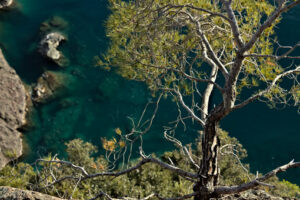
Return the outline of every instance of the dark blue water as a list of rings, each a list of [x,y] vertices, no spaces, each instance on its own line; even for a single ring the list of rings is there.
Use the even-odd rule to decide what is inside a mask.
[[[128,132],[133,127],[128,117],[137,120],[147,102],[153,98],[142,83],[124,80],[112,71],[105,71],[95,66],[95,56],[105,53],[108,43],[103,24],[109,13],[106,0],[91,0],[87,1],[75,0],[54,0],[50,1],[32,0],[18,0],[16,7],[8,12],[0,13],[0,44],[9,62],[15,69],[25,83],[29,85],[34,83],[44,71],[49,70],[61,73],[66,76],[66,88],[64,94],[45,104],[34,108],[32,116],[34,127],[24,133],[26,141],[29,147],[27,151],[26,160],[32,160],[39,156],[45,155],[49,152],[54,152],[64,156],[64,143],[75,138],[81,138],[101,147],[101,137],[116,137],[115,128],[119,128],[124,132]],[[295,108],[289,108],[282,110],[271,110],[265,104],[255,103],[243,109],[233,113],[223,121],[222,128],[230,132],[231,136],[237,137],[247,149],[249,155],[247,160],[251,165],[253,171],[267,172],[268,170],[293,159],[300,160],[299,141],[300,137],[299,133],[300,117]],[[61,50],[71,62],[64,68],[60,68],[55,65],[44,60],[37,52],[37,45],[41,38],[39,28],[41,23],[54,16],[59,16],[69,23],[62,31],[68,37],[68,41],[62,45]],[[144,138],[144,145],[146,153],[155,152],[160,152],[173,148],[170,144],[163,139],[163,130],[162,126],[175,119],[177,111],[167,100],[163,100],[156,119],[150,131]],[[280,40],[283,44],[290,45],[294,42],[300,40],[300,6],[288,13],[282,21],[277,32]],[[189,132],[178,131],[178,138],[185,138],[185,142],[192,142],[197,135],[197,127],[193,127]],[[283,177],[299,184],[300,170],[294,170]]]

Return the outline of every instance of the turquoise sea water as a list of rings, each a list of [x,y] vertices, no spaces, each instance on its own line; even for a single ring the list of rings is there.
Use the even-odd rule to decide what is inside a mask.
[[[32,85],[45,70],[59,71],[66,74],[70,81],[66,88],[64,93],[46,104],[36,107],[33,112],[32,117],[35,126],[23,134],[29,147],[25,159],[31,161],[50,152],[58,153],[64,155],[64,143],[75,138],[81,138],[101,147],[100,137],[109,137],[115,135],[114,129],[118,127],[124,132],[129,131],[132,126],[128,117],[138,119],[146,103],[152,98],[144,85],[136,82],[124,80],[113,72],[107,72],[93,66],[95,56],[105,52],[108,42],[106,38],[103,24],[109,13],[106,0],[90,0],[86,1],[76,0],[18,0],[15,8],[7,12],[0,12],[0,44],[9,62],[15,69],[25,83]],[[299,142],[300,138],[299,130],[300,117],[295,108],[289,108],[282,110],[271,110],[265,104],[255,103],[243,109],[233,113],[223,121],[222,128],[230,132],[231,136],[236,136],[247,149],[249,155],[247,160],[251,165],[253,171],[265,172],[292,159],[300,160]],[[48,62],[39,55],[36,48],[41,36],[39,32],[40,24],[54,16],[62,17],[68,24],[63,33],[68,36],[68,41],[62,45],[61,49],[66,56],[70,60],[70,64],[64,68],[60,68],[53,64]],[[160,152],[171,149],[172,145],[163,139],[162,126],[173,120],[177,113],[176,109],[166,101],[163,101],[150,132],[145,135],[144,142],[146,153],[155,152]],[[277,31],[280,41],[287,46],[300,39],[300,8],[299,6],[286,15]],[[178,135],[179,138],[185,138],[185,142],[192,142],[197,135],[197,127],[192,127],[189,131]],[[300,170],[293,170],[282,177],[299,184]]]

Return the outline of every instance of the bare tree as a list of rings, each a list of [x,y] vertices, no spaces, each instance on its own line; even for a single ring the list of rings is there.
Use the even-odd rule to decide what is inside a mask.
[[[176,143],[183,148],[190,161],[198,169],[198,173],[187,172],[172,165],[165,163],[158,159],[146,156],[141,147],[140,152],[142,159],[137,165],[122,171],[88,174],[83,168],[64,161],[46,161],[67,165],[81,171],[82,177],[66,177],[53,181],[52,185],[67,179],[76,179],[80,181],[90,178],[101,176],[119,176],[137,169],[146,163],[153,162],[195,183],[194,193],[173,199],[184,199],[193,197],[200,200],[220,197],[221,195],[241,192],[259,185],[268,185],[263,182],[270,177],[288,169],[300,166],[299,162],[291,162],[275,169],[263,176],[241,185],[228,187],[218,185],[219,174],[218,159],[220,144],[217,132],[219,122],[233,111],[242,108],[252,102],[258,100],[266,102],[274,106],[281,105],[290,105],[299,106],[300,92],[299,78],[300,68],[294,61],[300,57],[293,54],[300,42],[290,46],[281,45],[274,36],[274,27],[278,24],[283,13],[300,4],[300,0],[289,0],[277,1],[271,4],[267,1],[231,0],[198,1],[194,0],[161,1],[157,0],[138,0],[126,2],[118,0],[110,0],[112,13],[107,22],[107,34],[111,41],[110,48],[104,58],[104,65],[118,67],[118,72],[126,78],[144,81],[155,94],[160,94],[157,105],[162,95],[168,95],[175,99],[179,114],[173,127],[166,128],[165,132],[166,138]],[[187,149],[178,141],[167,133],[174,131],[179,123],[185,123],[189,118],[200,125],[203,130],[202,150],[203,154],[201,163],[196,163]],[[156,107],[153,117],[144,124],[140,120],[128,137],[137,133],[137,137],[141,138],[144,132],[149,130],[157,111]],[[111,199],[109,195],[102,191],[99,195]],[[211,98],[214,91],[218,93],[220,98]],[[153,194],[146,198],[155,196],[162,199],[158,194]],[[44,159],[38,162],[46,162]],[[286,62],[279,63],[282,60]]]

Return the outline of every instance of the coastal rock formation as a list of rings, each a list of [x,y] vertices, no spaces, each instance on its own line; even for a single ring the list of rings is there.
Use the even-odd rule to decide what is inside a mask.
[[[0,187],[0,200],[62,200],[62,199],[44,194],[37,192],[27,190],[23,190],[15,188],[5,186],[1,186],[3,187]]]
[[[61,90],[65,88],[69,81],[70,77],[66,74],[58,72],[46,71],[41,76],[37,81],[36,85],[33,87],[32,92],[32,101],[36,103],[44,103],[50,99],[58,95]]]
[[[13,2],[13,0],[0,0],[0,10],[2,8],[9,7]]]
[[[26,92],[24,87],[20,79],[16,73],[15,70],[10,67],[4,57],[1,48],[0,51],[0,113],[0,169],[4,167],[7,163],[21,156],[22,154],[22,144],[21,133],[16,130],[25,123],[26,107]]]
[[[60,45],[62,41],[66,40],[66,39],[61,33],[57,32],[54,32],[47,34],[42,40],[40,43],[39,52],[44,56],[52,60],[57,63],[58,63],[59,59],[63,58],[62,57],[62,53],[61,52],[57,50],[58,46]]]

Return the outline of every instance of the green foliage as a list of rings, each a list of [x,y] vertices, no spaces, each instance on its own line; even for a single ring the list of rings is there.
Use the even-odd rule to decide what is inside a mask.
[[[3,168],[0,172],[0,186],[9,186],[24,189],[28,188],[29,183],[34,182],[36,175],[35,170],[34,172],[33,167],[28,164],[24,163],[21,162],[16,165],[10,166],[9,165]]]
[[[10,159],[14,159],[17,158],[16,153],[14,150],[7,150],[3,152],[4,156],[5,156]]]
[[[276,177],[273,177],[268,180],[268,183],[276,187],[274,189],[266,188],[265,189],[266,191],[278,196],[285,197],[292,197],[298,199],[300,198],[300,187],[297,185],[283,179],[282,181],[278,181],[280,180]]]
[[[184,7],[182,9],[171,7],[164,12],[158,8],[164,8],[168,6],[171,1],[165,0],[126,1],[116,0],[109,0],[112,13],[106,23],[107,35],[110,39],[110,47],[105,55],[103,55],[103,62],[98,62],[103,68],[117,67],[119,74],[126,78],[144,81],[152,91],[156,91],[160,88],[171,88],[178,87],[184,95],[191,95],[194,91],[193,81],[186,77],[182,72],[194,71],[190,75],[197,78],[205,78],[209,77],[209,72],[205,67],[209,62],[202,57],[204,49],[202,47],[197,25],[190,20],[183,20],[180,11],[189,13],[196,18],[201,18],[200,22],[201,28],[213,50],[223,49],[224,55],[219,59],[223,63],[229,63],[233,61],[236,54],[236,46],[231,29],[227,21],[219,17],[210,16],[205,12]],[[232,1],[232,9],[237,13],[236,17],[239,28],[241,38],[246,43],[251,39],[250,34],[256,32],[258,26],[263,18],[271,15],[275,8],[269,1],[244,0]],[[274,58],[245,58],[242,71],[238,81],[237,92],[241,93],[243,88],[254,88],[259,89],[259,86],[264,85],[266,81],[271,81],[283,70]],[[280,20],[280,18],[264,31],[262,35],[253,47],[247,53],[265,54],[273,54],[273,43],[270,38],[274,33],[274,28]],[[227,15],[225,11],[216,1],[194,0],[179,0],[171,2],[175,5],[181,6],[186,4]],[[232,65],[227,65],[229,71]],[[272,102],[272,98],[267,97]]]
[[[169,197],[180,196],[192,192],[193,188],[193,183],[184,179],[176,174],[164,169],[153,163],[148,163],[141,168],[130,173],[117,177],[101,177],[85,180],[78,184],[78,180],[66,180],[47,189],[43,189],[38,191],[45,193],[66,198],[83,199],[91,198],[96,195],[103,190],[113,197],[121,197],[126,196],[142,198],[156,191],[160,196]],[[41,162],[38,171],[33,169],[30,165],[24,163],[20,163],[14,166],[6,166],[0,173],[0,185],[5,185],[25,189],[37,189],[44,186],[45,183],[50,183],[54,180],[50,173],[54,174],[58,178],[70,175],[79,177],[80,171],[58,163],[46,163]],[[249,165],[242,166],[239,160],[247,157],[247,152],[236,138],[229,137],[226,131],[218,129],[218,133],[221,141],[221,148],[219,157],[220,175],[220,185],[235,185],[247,182],[255,177],[253,174],[247,172]],[[79,139],[75,139],[67,143],[67,151],[70,161],[77,165],[83,166],[89,173],[94,173],[108,170],[108,161],[101,156],[96,158],[92,156],[97,150],[95,146]],[[289,197],[299,197],[300,193],[300,188],[296,185],[284,180],[280,182],[277,177],[274,177],[267,182],[277,187],[275,189],[263,188],[268,192],[278,196]],[[159,157],[167,163],[171,162],[180,168],[192,172],[197,172],[197,169],[189,161],[181,149],[167,152]],[[201,135],[195,144],[187,145],[188,149],[193,155],[194,160],[199,163],[202,156],[201,149]],[[44,160],[59,160],[50,155]],[[138,160],[128,163],[132,167]]]

